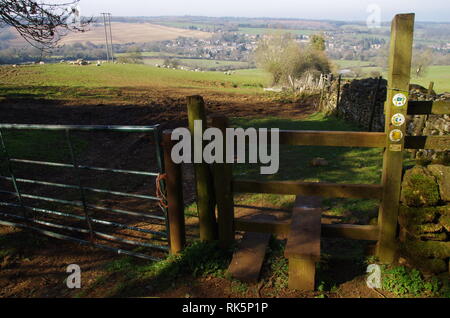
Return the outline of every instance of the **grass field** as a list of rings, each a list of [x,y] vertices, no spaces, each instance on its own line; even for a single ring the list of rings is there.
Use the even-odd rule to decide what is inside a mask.
[[[423,86],[427,88],[430,82],[434,80],[434,89],[437,93],[450,92],[450,65],[440,65],[438,66],[430,66],[426,72],[425,76],[418,78],[413,76],[411,79],[411,83],[418,84]],[[375,71],[380,72],[384,78],[387,78],[387,71],[382,69],[381,67],[370,66],[374,64],[366,61],[342,60],[334,60],[333,62],[337,65],[342,69],[360,67],[364,73],[364,77],[370,76],[371,71]]]
[[[240,70],[231,76],[223,74],[223,72],[191,72],[180,70],[162,69],[145,65],[135,65],[131,64],[125,65],[110,65],[106,64],[99,67],[92,65],[83,67],[61,64],[26,66],[16,69],[9,67],[0,67],[0,97],[27,95],[39,96],[46,99],[63,98],[67,95],[83,98],[81,89],[86,88],[90,89],[101,88],[107,91],[122,87],[142,87],[197,88],[214,91],[230,92],[246,94],[258,94],[263,92],[262,88],[268,83],[270,76],[261,70]]]

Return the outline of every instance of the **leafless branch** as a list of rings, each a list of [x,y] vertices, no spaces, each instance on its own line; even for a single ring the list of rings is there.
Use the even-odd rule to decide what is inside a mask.
[[[43,50],[49,49],[55,46],[61,38],[63,36],[72,31],[77,32],[85,32],[88,25],[92,22],[92,18],[86,19],[80,17],[79,10],[77,6],[80,0],[73,0],[68,2],[52,3],[45,3],[34,0],[0,0],[0,26],[8,25],[16,29],[21,36],[29,43],[33,46]]]

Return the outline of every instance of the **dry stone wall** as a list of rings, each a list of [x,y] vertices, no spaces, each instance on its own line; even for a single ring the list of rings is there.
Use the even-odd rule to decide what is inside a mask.
[[[426,166],[416,166],[406,172],[403,179],[401,197],[401,207],[399,213],[400,234],[401,248],[400,252],[403,258],[410,264],[427,272],[436,273],[449,272],[450,246],[450,167],[442,165],[430,165]]]

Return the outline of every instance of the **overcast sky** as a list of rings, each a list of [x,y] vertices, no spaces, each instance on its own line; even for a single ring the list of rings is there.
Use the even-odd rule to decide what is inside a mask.
[[[415,12],[417,21],[450,22],[450,0],[318,0],[81,0],[80,5],[83,16],[95,16],[102,12],[110,12],[116,16],[144,16],[181,15],[195,15],[220,17],[227,16],[250,17],[265,17],[315,19],[352,20],[366,21],[368,15],[367,9],[370,4],[377,4],[381,9],[382,21],[390,21],[395,13]]]

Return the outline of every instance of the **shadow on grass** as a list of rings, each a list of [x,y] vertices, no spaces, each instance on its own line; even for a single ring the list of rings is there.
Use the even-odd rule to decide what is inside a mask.
[[[122,258],[107,265],[106,270],[110,273],[105,276],[100,277],[96,283],[79,295],[81,297],[88,296],[97,287],[114,278],[114,284],[105,297],[129,297],[156,296],[170,289],[174,289],[179,285],[196,278],[206,276],[225,277],[225,272],[231,259],[232,250],[225,251],[219,248],[216,243],[195,242],[178,255],[171,255],[166,259],[158,262],[150,263],[142,261],[129,257]]]

